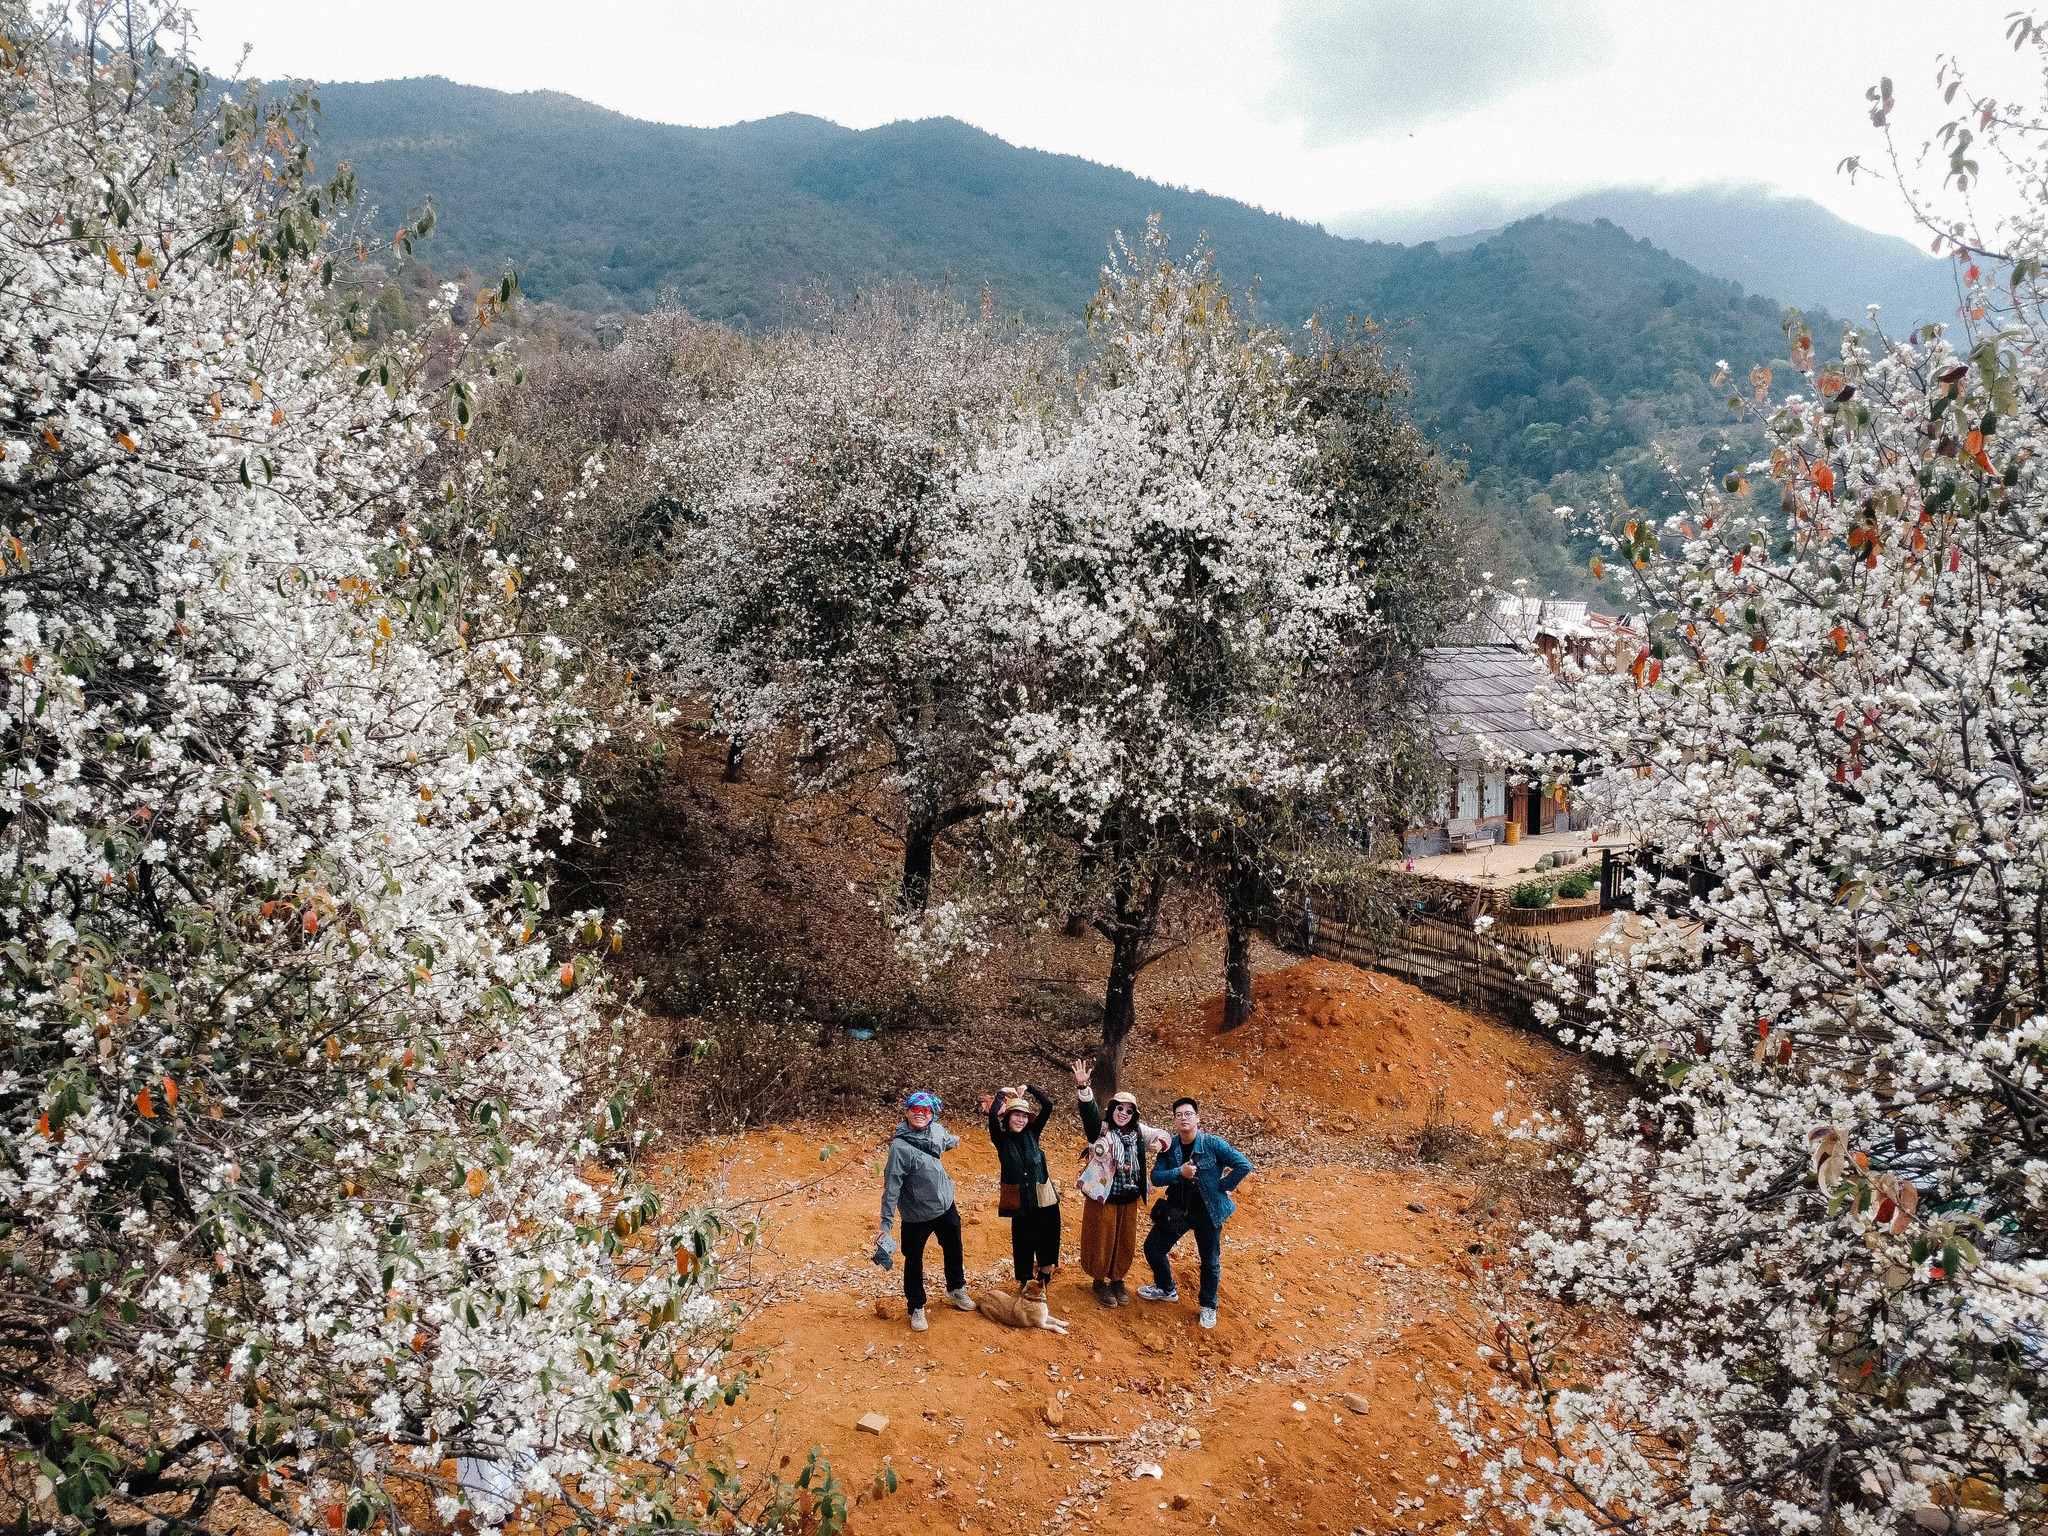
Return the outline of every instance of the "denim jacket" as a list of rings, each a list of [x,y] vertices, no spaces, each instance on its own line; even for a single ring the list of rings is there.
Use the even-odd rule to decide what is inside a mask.
[[[1254,1170],[1250,1160],[1221,1137],[1198,1131],[1192,1147],[1185,1147],[1177,1134],[1173,1136],[1158,1157],[1150,1177],[1153,1185],[1168,1189],[1179,1181],[1179,1169],[1185,1157],[1192,1157],[1196,1170],[1195,1182],[1211,1222],[1219,1228],[1237,1209],[1230,1193]]]

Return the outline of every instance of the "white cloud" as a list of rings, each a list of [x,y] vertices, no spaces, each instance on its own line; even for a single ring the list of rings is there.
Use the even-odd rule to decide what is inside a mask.
[[[1279,80],[1267,98],[1267,109],[1276,117],[1300,122],[1307,144],[1317,146],[1379,137],[1462,116],[1532,85],[1587,73],[1607,63],[1613,44],[1605,15],[1595,0],[1286,0],[1273,35]]]

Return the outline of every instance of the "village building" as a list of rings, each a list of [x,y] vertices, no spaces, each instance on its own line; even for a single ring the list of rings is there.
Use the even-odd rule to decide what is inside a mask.
[[[1498,592],[1466,623],[1456,627],[1424,657],[1432,694],[1430,721],[1444,769],[1444,785],[1431,821],[1404,831],[1403,850],[1410,858],[1428,857],[1550,834],[1586,830],[1585,812],[1572,803],[1568,777],[1546,786],[1508,764],[1516,758],[1575,754],[1575,747],[1538,720],[1530,706],[1531,696],[1555,685],[1564,667],[1601,668],[1625,663],[1635,649],[1637,632],[1628,619],[1594,613],[1587,602],[1529,598]]]

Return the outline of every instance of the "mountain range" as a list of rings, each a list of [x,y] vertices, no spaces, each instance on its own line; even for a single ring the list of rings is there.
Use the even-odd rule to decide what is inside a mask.
[[[1547,216],[1588,222],[1603,218],[1705,271],[1787,304],[1845,315],[1861,324],[1868,304],[1879,304],[1881,324],[1899,335],[1917,324],[1953,318],[1960,300],[1954,264],[1933,258],[1904,240],[1862,229],[1807,199],[1777,195],[1760,186],[1720,185],[1672,191],[1619,187],[1583,194],[1550,207]]]
[[[860,132],[798,114],[707,130],[639,121],[555,92],[511,94],[428,79],[321,86],[323,158],[353,162],[363,201],[386,226],[432,199],[438,224],[422,255],[441,271],[518,269],[527,295],[587,311],[646,309],[667,293],[701,316],[749,327],[784,321],[801,286],[908,278],[978,291],[1040,323],[1073,325],[1092,293],[1114,232],[1135,238],[1156,211],[1180,248],[1204,236],[1234,286],[1254,286],[1257,312],[1276,325],[1370,316],[1413,377],[1416,416],[1467,469],[1469,500],[1495,535],[1494,562],[1557,591],[1584,587],[1584,548],[1553,511],[1561,503],[1584,508],[1619,488],[1636,505],[1670,501],[1690,475],[1720,473],[1761,446],[1707,381],[1718,364],[1786,366],[1782,308],[1745,277],[1710,275],[1702,266],[1742,258],[1743,238],[1708,239],[1714,210],[1623,199],[1528,219],[1465,241],[1404,245],[1351,239],[1229,199],[1159,184],[1086,160],[1021,148],[953,119],[900,122]],[[1689,243],[1697,261],[1682,260],[1622,222],[1662,208],[1667,238]],[[1825,345],[1840,323],[1809,312],[1817,342]]]

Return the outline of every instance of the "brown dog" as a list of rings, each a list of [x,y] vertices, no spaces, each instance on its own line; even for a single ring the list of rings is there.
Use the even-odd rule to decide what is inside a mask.
[[[973,1297],[980,1312],[1002,1326],[1018,1329],[1041,1329],[1063,1335],[1068,1331],[1069,1323],[1050,1314],[1048,1303],[1044,1299],[1024,1296],[1001,1290],[976,1291]]]

